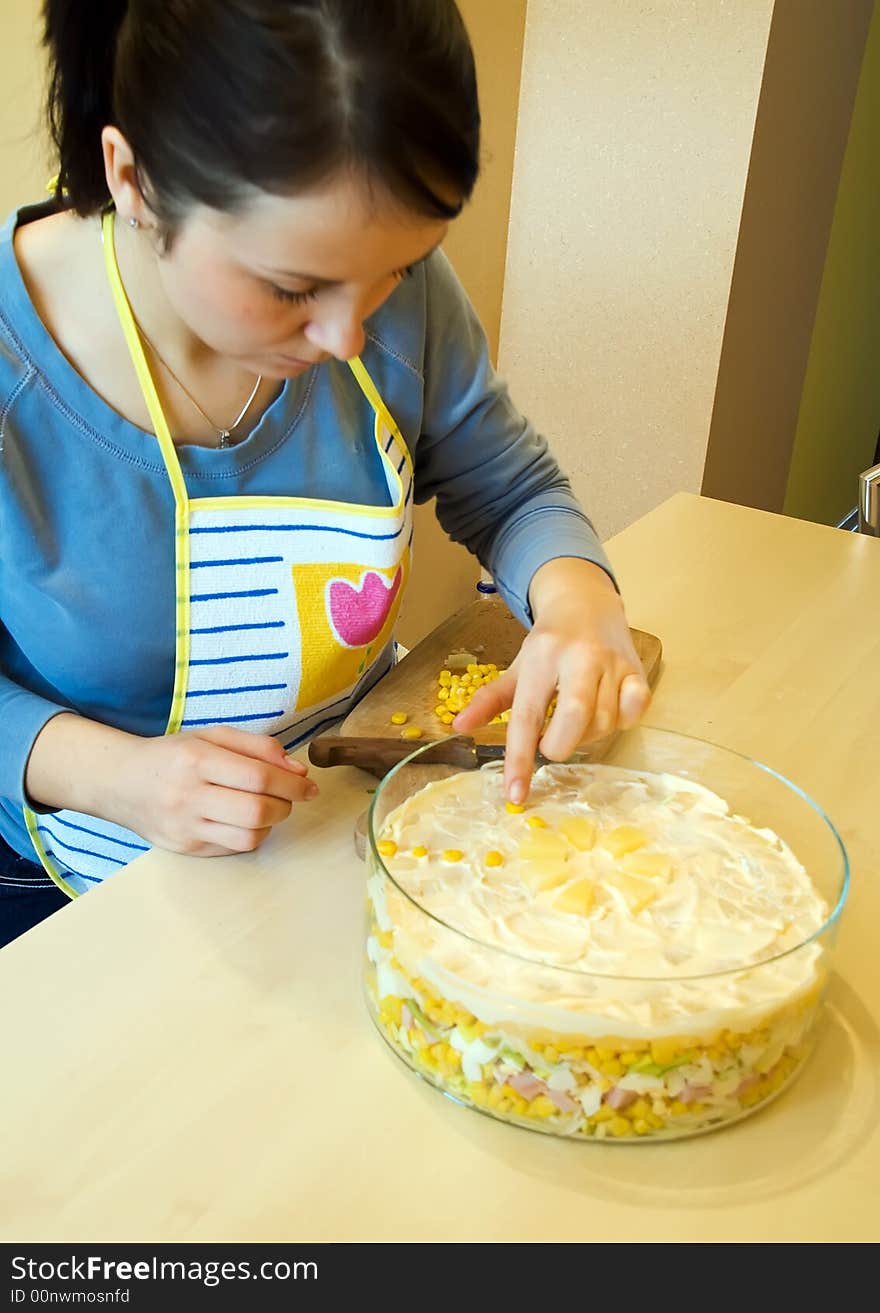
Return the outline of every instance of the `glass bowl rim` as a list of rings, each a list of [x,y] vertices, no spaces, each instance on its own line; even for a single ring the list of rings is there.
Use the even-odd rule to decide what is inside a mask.
[[[550,962],[489,943],[450,924],[427,909],[400,885],[386,865],[377,849],[374,819],[376,807],[385,786],[403,769],[417,761],[418,757],[446,740],[432,740],[422,743],[386,773],[377,786],[368,810],[367,843],[375,862],[394,887],[418,912],[454,935],[501,957],[553,972],[563,972],[576,978],[673,986],[713,979],[732,978],[779,963],[804,949],[827,934],[840,918],[849,893],[851,872],[848,853],[838,830],[824,809],[801,788],[775,769],[753,757],[700,737],[658,726],[639,725],[624,733],[646,732],[700,745],[747,763],[777,780],[805,802],[826,825],[837,845],[842,861],[842,877],[836,902],[821,925],[798,943],[768,957],[741,966],[687,975],[635,975],[618,972],[596,972]],[[586,753],[575,752],[558,765],[593,764]],[[470,736],[457,734],[447,737],[467,740]]]

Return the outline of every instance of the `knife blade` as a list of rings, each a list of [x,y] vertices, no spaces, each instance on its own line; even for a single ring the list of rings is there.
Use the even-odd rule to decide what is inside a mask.
[[[423,746],[416,763],[423,765],[452,765],[464,769],[476,769],[486,764],[504,760],[506,749],[504,744],[480,744],[468,736],[456,735],[433,741],[348,737],[321,735],[310,742],[308,753],[310,762],[319,768],[340,765],[353,765],[367,770],[385,772]],[[536,765],[547,764],[547,759],[536,753]]]

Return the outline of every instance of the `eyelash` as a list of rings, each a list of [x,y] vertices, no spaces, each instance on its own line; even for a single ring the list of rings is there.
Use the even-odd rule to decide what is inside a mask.
[[[279,301],[286,304],[302,305],[317,299],[320,289],[314,288],[307,291],[296,291],[282,288],[276,285],[271,285],[272,295]],[[416,266],[414,264],[397,271],[393,276],[400,281],[413,275]]]

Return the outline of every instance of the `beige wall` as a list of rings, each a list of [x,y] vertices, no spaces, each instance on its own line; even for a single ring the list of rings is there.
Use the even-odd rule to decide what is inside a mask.
[[[16,206],[44,198],[49,173],[40,116],[43,85],[43,60],[39,45],[39,0],[0,0],[2,7],[0,11],[0,211],[4,217]]]
[[[524,55],[499,363],[517,401],[549,438],[603,537],[610,535],[680,488],[699,492],[773,0],[625,0],[529,0]]]
[[[482,170],[472,202],[452,227],[445,249],[469,293],[487,332],[493,359],[497,359],[505,265],[526,0],[458,0],[476,53],[483,126]],[[480,567],[462,547],[450,543],[437,523],[432,506],[417,507],[414,570],[402,610],[399,632],[400,640],[411,647],[447,615],[473,598]]]

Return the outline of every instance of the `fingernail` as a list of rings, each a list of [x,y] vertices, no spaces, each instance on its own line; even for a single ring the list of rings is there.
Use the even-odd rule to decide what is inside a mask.
[[[519,780],[515,780],[510,784],[509,795],[510,801],[516,804],[520,804],[524,801],[526,794],[525,784]]]
[[[314,783],[310,783],[305,790],[305,798],[309,800],[315,797],[319,792],[318,788]]]

